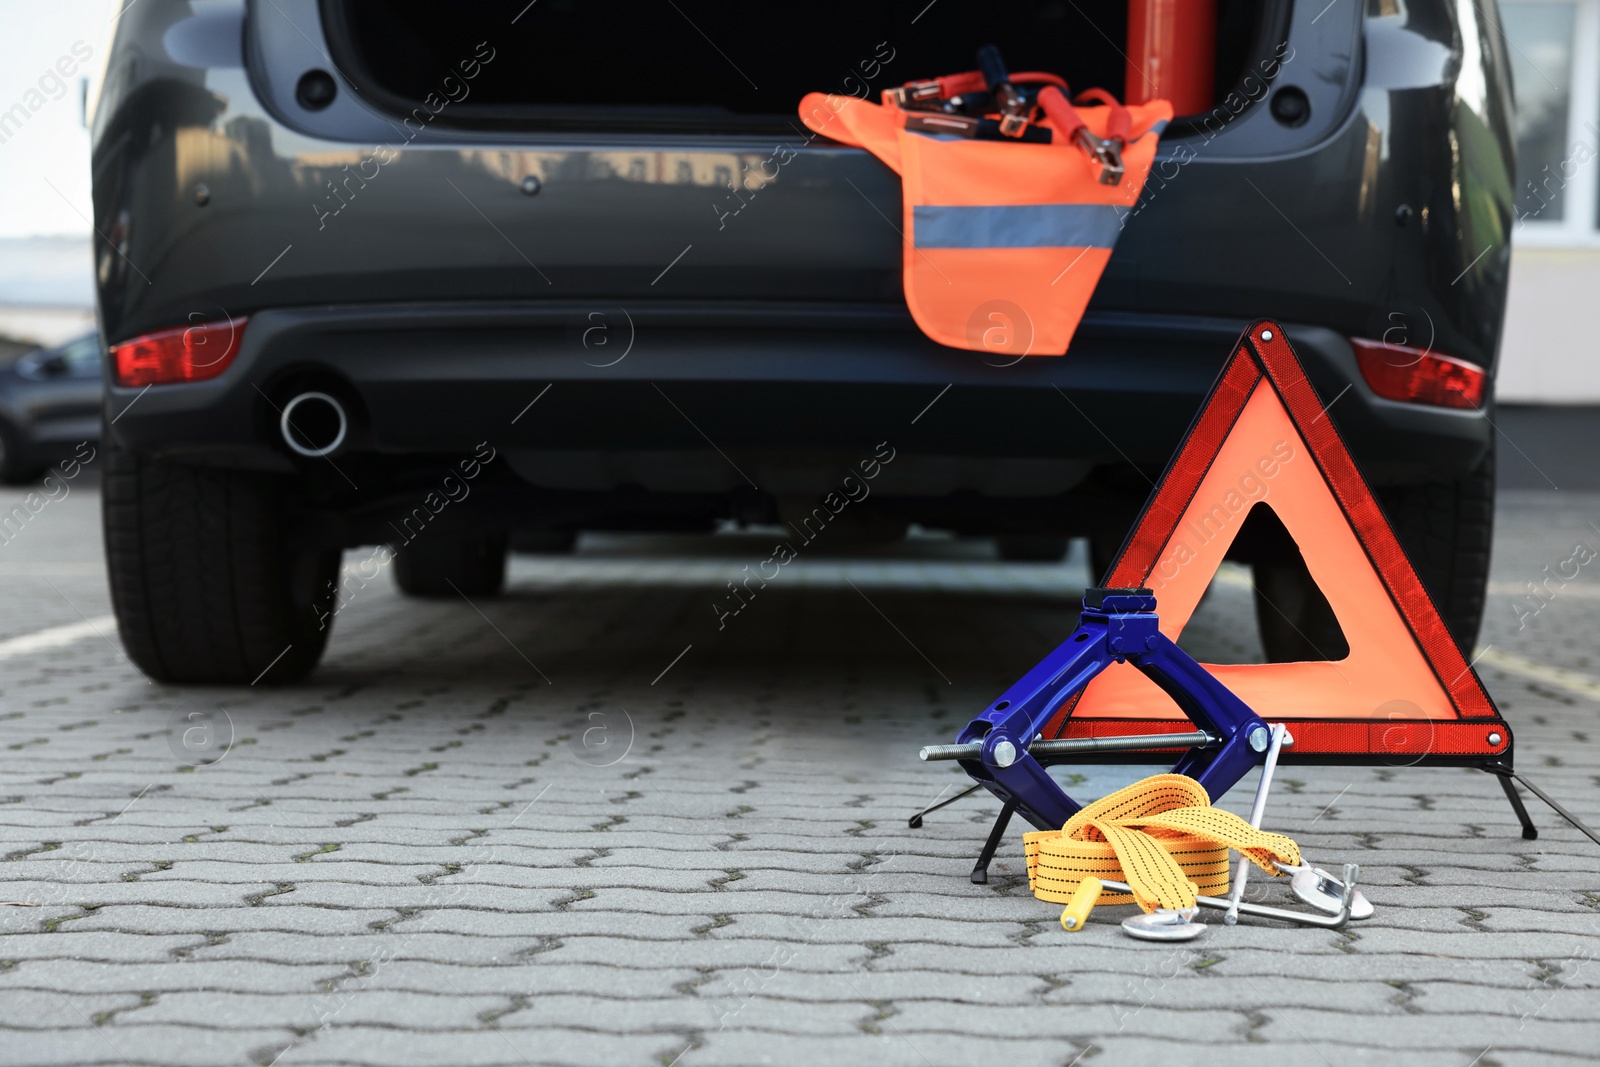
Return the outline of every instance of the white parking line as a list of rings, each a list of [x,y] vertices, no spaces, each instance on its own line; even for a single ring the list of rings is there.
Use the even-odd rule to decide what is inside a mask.
[[[1477,663],[1543,683],[1591,700],[1600,701],[1600,679],[1585,673],[1543,664],[1499,649],[1487,648],[1480,651]]]
[[[1545,602],[1561,597],[1571,597],[1583,599],[1600,599],[1600,585],[1580,584],[1570,581],[1553,591],[1546,588],[1539,590]],[[1490,581],[1487,586],[1487,592],[1492,595],[1501,595],[1524,598],[1535,599],[1536,593],[1528,589],[1526,584],[1509,581]]]
[[[115,629],[116,624],[114,616],[106,615],[75,623],[49,628],[9,639],[0,642],[0,660],[43,650],[65,646],[93,636],[104,636],[105,632]]]

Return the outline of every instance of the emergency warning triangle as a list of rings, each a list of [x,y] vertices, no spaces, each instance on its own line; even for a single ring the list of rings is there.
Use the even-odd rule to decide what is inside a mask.
[[[1510,754],[1510,733],[1471,667],[1455,644],[1277,323],[1261,320],[1243,335],[1102,584],[1111,588],[1148,586],[1155,592],[1163,634],[1176,640],[1196,608],[1251,508],[1259,503],[1272,508],[1296,544],[1346,636],[1350,654],[1340,661],[1204,666],[1265,720],[1293,722],[1295,757],[1492,757]],[[1073,737],[1166,730],[1183,713],[1147,677],[1126,664],[1115,664],[1055,713],[1044,736]]]

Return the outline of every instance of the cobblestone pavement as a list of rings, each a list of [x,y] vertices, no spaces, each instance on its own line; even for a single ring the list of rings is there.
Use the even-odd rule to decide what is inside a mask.
[[[0,625],[0,896],[38,907],[0,907],[0,1064],[657,1064],[1103,1064],[1396,1062],[1461,1067],[1593,1060],[1600,1042],[1600,849],[1530,799],[1542,836],[1524,842],[1496,783],[1481,772],[1409,768],[1284,768],[1267,818],[1322,864],[1357,860],[1377,917],[1341,932],[1247,923],[1178,947],[1129,942],[1115,926],[1128,909],[1103,909],[1075,936],[1026,891],[1017,831],[984,887],[965,878],[997,804],[973,797],[907,830],[908,813],[961,783],[959,772],[915,760],[1068,633],[1084,566],[999,565],[982,545],[926,540],[862,559],[802,557],[718,630],[712,600],[770,549],[762,538],[589,540],[571,560],[518,558],[509,595],[491,602],[401,602],[386,574],[363,586],[357,552],[324,669],[294,689],[174,689],[147,683],[123,658],[108,620],[94,486],[80,484],[0,545],[7,611]],[[1598,578],[1587,566],[1534,615],[1516,596],[1583,543],[1600,546],[1600,495],[1504,494],[1482,673],[1517,732],[1519,766],[1580,815],[1600,825]],[[1242,574],[1216,586],[1184,640],[1203,659],[1256,653]],[[1075,789],[1094,796],[1147,771],[1126,767],[1092,772]],[[1237,811],[1252,791],[1250,779],[1226,799]]]

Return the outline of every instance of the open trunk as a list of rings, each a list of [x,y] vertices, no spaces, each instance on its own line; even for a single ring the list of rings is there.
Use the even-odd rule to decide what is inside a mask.
[[[448,97],[433,124],[469,128],[602,132],[795,133],[797,102],[810,90],[877,98],[882,88],[973,68],[975,48],[988,42],[999,45],[1012,71],[1048,71],[1065,77],[1075,89],[1102,87],[1122,98],[1139,50],[1129,46],[1130,7],[1145,0],[1036,0],[1012,5],[959,0],[860,0],[758,5],[720,0],[487,0],[443,6],[435,0],[322,0],[323,19],[335,63],[369,101],[397,115]],[[1283,0],[1217,0],[1214,27],[1191,46],[1209,71],[1210,97],[1220,101],[1281,38],[1290,6]]]

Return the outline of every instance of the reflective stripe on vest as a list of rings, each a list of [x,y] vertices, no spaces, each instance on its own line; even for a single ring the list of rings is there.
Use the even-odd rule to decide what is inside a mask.
[[[916,205],[913,209],[913,239],[915,248],[1015,248],[1070,247],[1112,248],[1121,229],[1121,211],[1114,206],[1085,204],[1002,205],[952,206]]]

